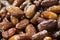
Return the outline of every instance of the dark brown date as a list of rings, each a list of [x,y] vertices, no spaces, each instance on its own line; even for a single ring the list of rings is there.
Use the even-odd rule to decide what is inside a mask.
[[[60,31],[58,31],[53,34],[53,38],[60,38]]]
[[[39,31],[46,30],[51,31],[56,28],[57,23],[56,22],[58,21],[54,20],[48,20],[44,21],[39,24],[38,24],[37,28],[38,26]]]
[[[41,3],[42,6],[50,6],[58,4],[58,0],[43,0]]]
[[[39,17],[36,19],[38,24],[39,23],[40,23],[46,19]]]

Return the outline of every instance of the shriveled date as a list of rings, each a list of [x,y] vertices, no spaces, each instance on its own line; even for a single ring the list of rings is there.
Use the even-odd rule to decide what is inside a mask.
[[[51,31],[56,28],[57,24],[57,21],[55,20],[47,20],[45,21],[44,21],[39,24],[38,24],[37,28],[38,26],[39,31],[46,30]]]
[[[0,23],[0,29],[1,33],[2,31],[7,29],[11,27],[12,26],[10,22],[5,18],[4,17],[3,22]]]
[[[10,38],[7,40],[20,40],[20,36],[19,35],[15,35]]]
[[[24,19],[22,20],[18,23],[16,24],[16,28],[19,29],[23,29],[29,24],[29,20],[28,19]]]
[[[58,4],[58,0],[43,0],[41,3],[42,6],[50,6]]]
[[[16,29],[14,28],[12,28],[6,31],[2,32],[2,36],[5,38],[8,38],[14,35],[16,31]]]
[[[30,34],[31,35],[35,34],[36,32],[36,30],[32,24],[28,24],[30,25],[27,25],[26,29],[26,33]]]
[[[42,30],[44,31],[39,32],[36,34],[32,36],[32,40],[41,40],[46,36],[48,36],[48,32],[46,30]]]
[[[16,16],[20,16],[21,17],[24,13],[22,10],[17,7],[13,6],[8,6],[10,7],[6,7],[6,10],[12,15]]]
[[[19,35],[15,35],[8,39],[11,40],[31,40],[31,36],[27,34],[23,34]]]

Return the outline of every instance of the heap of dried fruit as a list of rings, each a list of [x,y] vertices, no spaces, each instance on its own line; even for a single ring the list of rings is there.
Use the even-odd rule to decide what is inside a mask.
[[[60,0],[0,0],[0,40],[56,40],[60,39]]]

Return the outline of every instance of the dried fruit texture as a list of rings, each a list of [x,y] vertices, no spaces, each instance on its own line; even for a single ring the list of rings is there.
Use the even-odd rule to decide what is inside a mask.
[[[37,28],[38,26],[39,31],[40,31],[44,30],[53,31],[53,29],[55,29],[57,25],[56,21],[57,22],[56,20],[47,20],[45,21],[44,21],[39,24],[38,24]]]
[[[51,11],[56,13],[60,13],[60,5],[56,5],[58,6],[53,6],[48,8],[47,11]]]
[[[41,23],[42,21],[46,21],[44,20],[46,19],[39,17],[35,20],[37,20],[37,23]]]
[[[35,9],[36,11],[35,7],[36,9],[35,5],[30,5],[27,9],[25,13],[26,17],[29,18],[31,18],[35,13]]]
[[[37,12],[34,16],[30,21],[31,21],[31,23],[35,24],[36,23],[36,19],[40,16],[40,12]]]
[[[12,16],[10,17],[11,19],[11,21],[14,25],[18,23],[18,19],[16,17]]]
[[[8,33],[9,37],[15,34],[16,33],[16,29],[14,28],[12,28],[8,30]]]
[[[42,40],[54,40],[50,37],[46,37]]]
[[[20,5],[20,9],[24,9],[28,3],[26,0],[25,2],[24,2]]]
[[[8,32],[6,31],[4,32],[2,32],[2,36],[5,38],[8,38]]]
[[[54,38],[60,38],[60,30],[56,32],[52,35],[53,37]]]
[[[18,23],[16,24],[16,28],[19,29],[23,29],[29,24],[29,20],[28,19],[24,19],[22,20]]]
[[[15,0],[8,0],[8,1],[11,5],[14,1]]]
[[[41,40],[45,37],[48,36],[48,32],[46,30],[42,30],[44,31],[39,32],[36,34],[32,36],[32,40]]]
[[[27,2],[26,0],[27,4],[24,9],[24,13],[26,13],[26,12],[30,5],[31,7],[32,3],[28,1]]]
[[[0,23],[0,28],[1,32],[3,30],[5,30],[11,27],[12,26],[10,22],[5,18],[3,21],[3,22]]]
[[[2,18],[6,16],[7,10],[6,12],[6,7],[3,7],[0,11],[0,15]]]
[[[21,34],[20,36],[20,40],[31,40],[31,38],[32,36],[28,34]]]
[[[32,24],[28,24],[30,25],[27,25],[26,29],[26,33],[30,34],[31,35],[35,34],[36,32],[36,30]]]
[[[10,6],[9,2],[6,0],[0,0],[1,3],[7,7],[8,6]]]
[[[24,0],[14,0],[13,4],[11,5],[15,6],[18,6],[22,4]]]
[[[60,40],[60,24],[59,26],[60,22],[59,24],[60,18],[60,14],[59,16],[60,10],[60,0],[0,0],[0,40],[58,40],[58,37]]]
[[[15,34],[16,30],[15,28],[12,28],[6,31],[4,31],[3,30],[2,35],[4,38],[8,38]]]
[[[53,12],[49,11],[44,11],[43,13],[42,11],[41,17],[42,17],[50,19],[57,19],[57,14]]]
[[[20,36],[19,35],[15,35],[10,38],[7,40],[20,40]]]
[[[58,0],[43,0],[41,3],[42,6],[50,6],[58,4]]]
[[[8,6],[10,7],[6,7],[6,9],[11,15],[18,16],[22,16],[24,13],[22,10],[17,7],[13,6]]]

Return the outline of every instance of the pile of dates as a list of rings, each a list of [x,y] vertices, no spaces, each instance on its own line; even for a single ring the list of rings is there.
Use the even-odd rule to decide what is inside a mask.
[[[60,38],[60,13],[59,15],[60,11],[60,0],[0,0],[0,40],[59,40]]]

